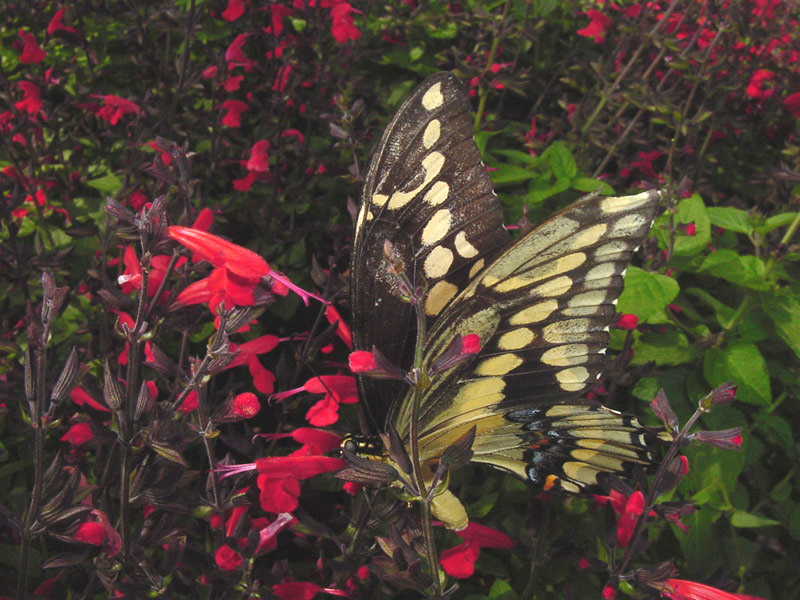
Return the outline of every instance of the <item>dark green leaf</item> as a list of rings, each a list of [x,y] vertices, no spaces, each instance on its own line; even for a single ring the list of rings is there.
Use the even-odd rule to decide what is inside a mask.
[[[794,352],[800,358],[800,298],[796,295],[766,295],[762,297],[762,303],[766,314],[772,321],[779,335]]]
[[[765,264],[758,258],[751,255],[741,256],[731,249],[720,249],[707,256],[698,271],[756,290],[765,291],[770,289],[770,283],[765,280]]]
[[[625,279],[625,288],[619,299],[617,306],[618,312],[636,314],[640,319],[653,323],[662,323],[668,320],[664,311],[667,305],[674,300],[679,291],[679,285],[674,279],[660,274],[647,272],[637,267],[628,267]]]
[[[753,232],[753,226],[750,220],[749,214],[744,210],[732,207],[709,207],[707,211],[711,224],[729,230],[748,235]]]
[[[752,404],[763,405],[769,404],[772,398],[769,375],[764,358],[756,345],[748,342],[737,342],[720,349],[712,348],[707,351],[704,358],[704,374],[708,383],[712,386],[717,386],[727,381],[733,381],[738,385],[737,398],[742,401]]]

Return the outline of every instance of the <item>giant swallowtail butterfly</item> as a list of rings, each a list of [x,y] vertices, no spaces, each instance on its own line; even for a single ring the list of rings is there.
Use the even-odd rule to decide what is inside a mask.
[[[601,374],[616,302],[623,288],[623,276],[631,256],[644,239],[655,216],[659,196],[655,190],[623,197],[588,197],[573,204],[513,242],[503,225],[502,209],[473,138],[469,101],[461,83],[450,73],[438,73],[421,83],[398,108],[373,154],[364,185],[356,224],[351,269],[351,296],[354,346],[359,350],[377,349],[391,362],[408,370],[414,363],[418,318],[424,321],[425,333],[421,343],[422,373],[460,336],[479,334],[481,351],[447,370],[424,380],[416,416],[419,461],[430,479],[446,449],[475,429],[471,460],[506,470],[543,488],[575,492],[595,490],[606,473],[627,472],[635,465],[650,463],[644,430],[634,419],[600,406],[577,401]],[[394,428],[407,448],[410,444],[413,391],[405,381],[360,377],[360,393],[381,428]],[[466,514],[451,492],[442,490],[433,512],[455,530],[467,525]],[[417,299],[421,313],[402,295],[407,294],[397,273],[399,267],[413,286],[422,290]],[[385,255],[386,240],[394,249],[394,264],[388,265]],[[382,459],[392,463],[384,449]]]

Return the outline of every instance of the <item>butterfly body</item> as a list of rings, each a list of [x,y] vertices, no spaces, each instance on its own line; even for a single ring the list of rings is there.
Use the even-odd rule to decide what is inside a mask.
[[[371,160],[356,226],[351,270],[355,349],[378,349],[390,362],[420,374],[415,386],[401,381],[361,377],[360,396],[371,407],[379,429],[393,428],[407,448],[415,435],[418,457],[427,477],[435,471],[445,451],[475,430],[471,459],[507,471],[542,487],[576,492],[597,489],[605,473],[629,471],[634,465],[650,463],[645,432],[633,419],[606,408],[577,401],[601,375],[616,305],[629,259],[646,235],[657,210],[658,192],[652,191],[624,197],[585,197],[513,242],[502,223],[502,210],[473,139],[468,99],[456,77],[442,72],[427,79],[411,93],[390,122]],[[432,366],[459,339],[475,334],[480,338],[480,351],[435,374]],[[385,247],[391,247],[393,259],[387,260]]]

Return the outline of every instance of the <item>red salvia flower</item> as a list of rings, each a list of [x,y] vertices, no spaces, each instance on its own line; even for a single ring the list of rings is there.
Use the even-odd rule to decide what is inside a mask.
[[[626,330],[635,330],[638,325],[638,317],[633,314],[621,314],[617,321],[615,325],[619,328]]]
[[[658,585],[662,597],[669,598],[673,600],[765,600],[761,598],[728,592],[717,588],[696,582],[687,580],[670,578]]]
[[[128,100],[115,95],[110,94],[108,95],[92,95],[92,97],[104,100],[104,105],[93,111],[99,117],[107,121],[112,125],[116,125],[122,118],[125,114],[141,114],[141,110],[138,105]]]
[[[634,491],[627,500],[624,508],[619,518],[617,525],[617,545],[620,547],[626,547],[629,542],[639,517],[644,510],[645,504],[645,498],[641,491]]]
[[[456,578],[468,578],[474,573],[474,564],[479,556],[482,547],[493,548],[510,548],[514,546],[514,542],[510,537],[503,533],[471,521],[468,526],[462,530],[455,533],[464,539],[464,543],[444,551],[440,558],[440,564],[447,574]]]
[[[97,546],[102,545],[106,537],[106,531],[102,524],[92,521],[88,521],[81,524],[73,537],[77,540],[89,544]]]
[[[233,571],[238,569],[241,565],[243,561],[241,554],[226,544],[218,548],[215,554],[215,560],[219,568],[225,571]]]
[[[269,140],[260,140],[251,147],[250,156],[246,164],[247,170],[261,173],[269,171],[269,158],[268,151],[270,147],[270,143]]]
[[[23,99],[15,103],[14,106],[17,110],[23,111],[31,115],[38,114],[43,105],[39,88],[34,84],[28,81],[18,81],[17,86],[23,93]]]
[[[276,37],[280,37],[283,31],[283,18],[294,14],[294,10],[292,8],[276,3],[268,5],[268,7],[270,14],[271,23],[270,27],[265,28],[265,33],[270,33]]]
[[[65,441],[74,446],[80,446],[92,440],[95,436],[90,423],[85,422],[74,423],[70,428],[60,439],[60,441]]]
[[[292,582],[286,582],[274,585],[271,591],[281,600],[312,600],[317,594],[322,593],[338,596],[348,597],[349,593],[345,591],[334,588],[324,588],[316,584],[309,582],[300,582],[294,581]]]
[[[236,128],[241,126],[241,115],[250,108],[246,102],[235,100],[228,100],[222,103],[221,108],[226,111],[226,112],[221,121],[223,125]]]
[[[56,11],[56,12],[49,23],[47,29],[47,34],[51,36],[56,32],[63,30],[72,33],[77,33],[76,29],[65,25],[63,21],[65,16],[65,11],[63,8]]]
[[[245,10],[243,0],[228,0],[227,6],[221,15],[224,20],[231,22],[235,21],[243,15]]]
[[[590,10],[585,13],[591,22],[584,28],[577,31],[576,34],[586,37],[592,38],[594,42],[599,44],[603,42],[606,34],[612,23],[610,18],[601,12],[596,10]]]
[[[325,316],[329,323],[333,324],[333,323],[338,321],[336,332],[337,336],[342,340],[349,349],[352,349],[352,334],[350,328],[342,318],[334,305],[330,304],[325,308]]]
[[[361,33],[353,23],[352,13],[358,13],[362,12],[355,9],[347,2],[342,2],[331,7],[330,15],[332,21],[331,32],[334,38],[338,42],[343,43],[351,40],[354,41],[360,38]]]
[[[19,57],[19,61],[24,64],[37,64],[43,61],[46,56],[46,52],[40,47],[35,37],[32,33],[21,30],[17,33],[23,42],[23,49],[21,54]]]

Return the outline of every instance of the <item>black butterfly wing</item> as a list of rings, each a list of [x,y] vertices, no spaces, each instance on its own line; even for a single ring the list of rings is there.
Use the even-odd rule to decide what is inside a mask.
[[[418,418],[420,456],[423,461],[432,461],[473,427],[477,427],[473,461],[489,463],[549,488],[559,487],[575,492],[597,484],[599,473],[629,470],[632,465],[649,463],[644,430],[631,418],[600,407],[574,403],[601,375],[616,302],[623,288],[623,277],[633,251],[642,243],[655,216],[659,195],[653,191],[625,197],[589,197],[565,209],[513,244],[471,280],[468,286],[443,309],[425,338],[424,365],[430,365],[457,337],[478,333],[483,345],[476,357],[432,378],[423,394]],[[408,436],[412,402],[410,393],[403,402],[394,403],[390,418],[402,437]]]
[[[351,296],[354,344],[356,349],[371,350],[374,344],[392,363],[407,369],[411,367],[416,334],[414,308],[400,297],[397,277],[388,272],[384,257],[384,241],[390,241],[413,286],[421,286],[425,291],[423,307],[430,323],[510,238],[502,224],[503,214],[473,138],[469,101],[462,84],[450,73],[438,73],[421,83],[401,105],[387,127],[372,157],[362,192],[361,206],[356,225],[351,266]],[[379,429],[383,428],[390,402],[405,395],[407,386],[401,382],[360,377],[361,398],[367,398]]]

